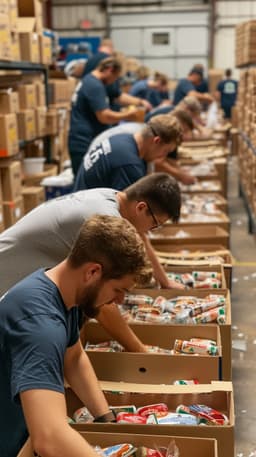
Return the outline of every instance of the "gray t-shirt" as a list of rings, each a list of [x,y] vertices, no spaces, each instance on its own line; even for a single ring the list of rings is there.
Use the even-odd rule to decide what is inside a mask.
[[[116,195],[117,191],[113,189],[105,188],[99,188],[77,192],[52,200],[47,201],[30,212],[14,225],[0,235],[0,296],[4,293],[17,282],[29,274],[41,267],[51,267],[62,261],[67,256],[74,241],[83,222],[93,215],[100,214],[120,217],[119,206]]]

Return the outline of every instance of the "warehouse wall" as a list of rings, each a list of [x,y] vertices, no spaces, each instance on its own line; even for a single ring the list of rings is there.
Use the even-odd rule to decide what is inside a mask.
[[[216,3],[216,11],[215,34],[214,47],[215,51],[214,56],[214,66],[217,68],[235,68],[235,27],[238,23],[253,19],[256,17],[256,2],[253,0],[249,1],[243,0],[234,1],[226,0],[218,0]],[[238,77],[238,69],[234,72]]]

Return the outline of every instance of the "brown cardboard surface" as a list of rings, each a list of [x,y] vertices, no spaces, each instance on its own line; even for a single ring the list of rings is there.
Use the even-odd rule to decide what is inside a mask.
[[[36,133],[36,136],[39,137],[44,136],[46,133],[46,120],[47,110],[46,106],[40,106],[35,109]]]
[[[46,114],[46,133],[49,135],[54,135],[58,133],[58,118],[57,111],[55,110],[49,110]]]
[[[19,16],[41,16],[43,12],[42,7],[42,1],[38,0],[18,0],[18,8]]]
[[[157,386],[120,383],[108,383],[104,381],[100,383],[103,390],[109,390],[105,393],[108,403],[113,406],[116,405],[135,404],[136,407],[143,406],[154,403],[163,402],[167,404],[170,410],[175,410],[178,405],[182,404],[186,405],[193,404],[205,404],[213,408],[221,411],[228,416],[231,425],[221,426],[201,426],[147,425],[121,424],[76,424],[72,426],[75,430],[85,431],[144,434],[158,434],[172,436],[186,436],[206,438],[216,438],[218,445],[218,453],[219,457],[234,457],[234,405],[232,388],[232,384],[227,382],[215,382],[209,385],[179,386]],[[82,406],[81,402],[72,391],[71,389],[66,389],[66,397],[68,414],[71,418],[75,410]],[[116,392],[122,392],[119,396]]]
[[[11,89],[4,91],[0,91],[0,113],[3,114],[15,113],[20,110],[19,109],[19,102],[18,93],[13,91]]]
[[[44,84],[38,81],[35,83],[36,91],[36,102],[38,107],[47,105],[46,104],[46,99],[45,88]]]
[[[227,199],[225,198],[221,195],[217,193],[212,193],[211,196],[216,199],[215,205],[216,203],[217,208],[225,213],[227,213],[227,209],[228,205]],[[202,192],[203,193],[198,193],[199,196],[203,198],[203,197],[207,198],[209,195],[206,194]],[[182,195],[190,197],[190,195],[185,193],[182,193]]]
[[[6,114],[4,115],[0,115],[0,157],[6,157],[11,156],[17,154],[19,150],[18,141],[18,131],[16,115],[14,114]]]
[[[22,140],[31,140],[35,138],[36,136],[35,114],[35,113],[33,109],[25,109],[21,111],[20,110],[17,114],[18,126],[19,139]]]
[[[21,192],[21,182],[22,176],[21,165],[19,161],[12,161],[9,166],[0,169],[1,178],[2,182],[2,188],[3,200],[10,201],[14,200],[20,196]]]
[[[16,62],[21,60],[20,47],[20,43],[19,36],[18,32],[11,31],[11,60],[16,61]]]
[[[173,436],[152,435],[148,435],[121,433],[113,433],[79,432],[83,438],[93,446],[109,447],[116,444],[125,443],[130,443],[137,447],[146,446],[150,448],[161,447],[168,447],[169,443],[174,439],[180,453],[179,457],[205,457],[218,457],[217,442],[213,439],[207,439],[179,436],[171,437]],[[34,457],[30,439],[29,439],[20,452],[17,457]]]
[[[159,244],[168,242],[174,245],[184,246],[184,247],[188,244],[216,244],[221,245],[227,248],[229,247],[229,234],[223,229],[217,226],[212,226],[206,227],[202,225],[195,227],[190,225],[183,229],[178,225],[170,225],[166,224],[166,225],[158,229],[151,233],[150,240],[153,246],[156,242],[159,246]],[[180,230],[184,231],[189,235],[181,238],[174,237]]]
[[[187,216],[182,216],[182,221],[179,222],[179,227],[184,228],[185,231],[186,227],[190,227],[191,226],[195,227],[202,226],[202,225],[208,228],[208,227],[212,226],[216,226],[221,228],[228,232],[229,232],[230,228],[230,220],[228,216],[223,212],[219,212],[216,216],[220,220],[211,222],[212,221],[203,221],[203,214],[201,222],[194,222],[189,220],[189,215]],[[187,221],[183,220],[187,218]]]
[[[221,373],[220,367],[221,359],[221,343],[220,332],[218,326],[197,326],[194,328],[191,326],[176,326],[171,328],[163,325],[149,325],[141,325],[134,328],[134,332],[137,336],[144,344],[156,346],[168,349],[172,349],[176,339],[180,339],[187,340],[193,337],[215,340],[220,350],[220,356],[194,356],[178,354],[173,355],[132,353],[122,352],[124,353],[103,352],[87,351],[87,354],[95,370],[97,377],[104,380],[117,381],[121,379],[126,382],[147,383],[149,384],[162,383],[172,384],[176,379],[192,379],[197,378],[200,383],[210,383],[211,381],[220,379]],[[97,343],[111,340],[113,338],[96,322],[90,322],[83,327],[81,334],[81,338],[83,346],[88,340],[91,343]]]
[[[6,14],[1,14],[0,12],[0,59],[3,60],[11,60],[11,37],[9,25],[9,19],[8,10]]]
[[[5,202],[7,201],[3,201],[4,219],[5,228],[7,228],[14,224],[24,215],[24,210],[23,199],[21,196],[15,199],[16,200]]]
[[[219,326],[221,335],[222,351],[222,379],[227,381],[231,380],[232,376],[231,357],[231,310],[230,291],[223,289],[219,289],[210,293],[217,294],[223,294],[226,298],[226,324],[222,324]],[[182,295],[183,296],[193,295],[199,297],[203,298],[208,295],[209,291],[201,289],[202,290],[194,290],[192,295],[190,290],[184,290],[177,292],[177,290],[167,289],[135,289],[133,293],[143,294],[155,298],[160,295],[167,298],[171,298]],[[146,322],[141,323],[134,323],[129,324],[133,330],[139,325],[148,325]],[[171,327],[176,324],[165,324]],[[214,325],[209,323],[203,325]],[[157,325],[164,325],[162,324],[154,324]],[[190,323],[185,325],[191,325]]]
[[[23,61],[35,63],[39,63],[40,61],[39,46],[38,35],[34,32],[19,32],[21,61],[22,60]]]
[[[39,41],[40,57],[40,62],[46,65],[50,65],[52,61],[52,55],[51,42],[51,38],[47,36],[41,35],[39,35]]]
[[[221,276],[221,288],[226,290],[227,286],[226,281],[224,273],[224,269],[222,265],[214,264],[216,265],[213,264],[210,266],[201,265],[199,269],[198,265],[193,265],[192,261],[189,266],[166,266],[165,270],[168,272],[179,273],[177,274],[184,273],[192,273],[192,271],[198,270],[207,272],[208,271],[214,271],[218,272]],[[192,293],[194,289],[190,289]],[[218,289],[214,289],[216,293],[216,291]]]
[[[9,21],[10,27],[12,31],[17,30],[17,19],[18,15],[17,0],[9,0]]]
[[[19,102],[21,110],[26,109],[33,109],[37,107],[36,98],[36,88],[34,84],[22,84],[18,86]]]
[[[22,193],[24,204],[24,211],[26,215],[29,211],[30,211],[37,206],[41,204],[45,201],[45,195],[44,188],[42,187],[30,186],[32,187],[23,187],[22,189]]]

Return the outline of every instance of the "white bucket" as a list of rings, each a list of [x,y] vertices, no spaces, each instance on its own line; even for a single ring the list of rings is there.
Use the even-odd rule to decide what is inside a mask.
[[[37,157],[35,158],[27,158],[23,159],[24,173],[25,175],[29,175],[41,173],[43,172],[45,157]]]

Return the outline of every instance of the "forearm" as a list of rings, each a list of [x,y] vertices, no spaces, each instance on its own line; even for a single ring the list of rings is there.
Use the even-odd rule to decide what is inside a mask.
[[[113,124],[117,123],[122,120],[129,120],[132,116],[133,113],[134,115],[134,110],[132,111],[125,111],[123,112],[113,111],[110,109],[104,110],[104,112],[99,115],[97,115],[97,119],[103,124]]]
[[[119,104],[124,105],[132,105],[137,106],[141,105],[141,99],[137,97],[131,95],[123,92],[118,98],[117,100]]]
[[[192,184],[195,182],[195,178],[189,174],[184,172],[177,166],[175,166],[170,163],[169,163],[168,159],[164,159],[163,161],[155,161],[155,171],[158,172],[165,172],[170,174],[179,181],[185,184]]]
[[[146,348],[129,326],[122,316],[119,310],[117,305],[113,303],[109,305],[109,304],[102,307],[97,319],[107,332],[124,347],[127,351],[132,352],[147,352]]]
[[[80,356],[69,359],[65,357],[65,378],[75,393],[86,406],[94,417],[98,417],[108,412],[109,411],[109,407],[104,395],[99,386],[98,380],[88,357],[86,353],[82,350]]]

